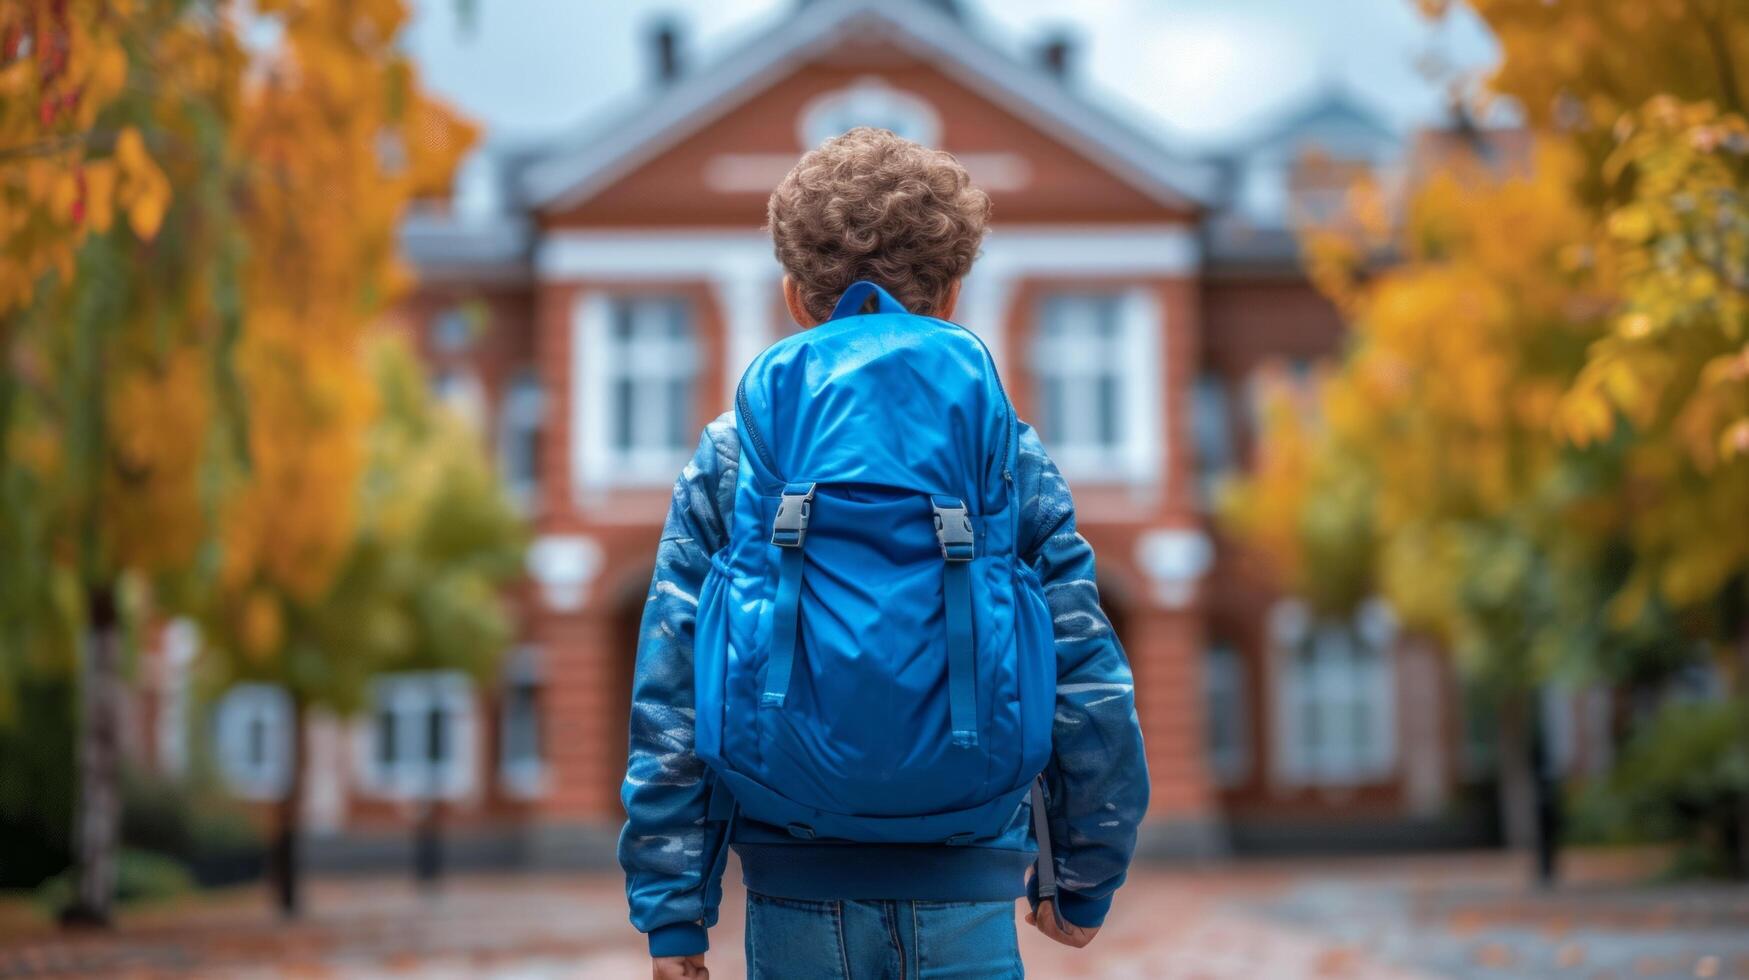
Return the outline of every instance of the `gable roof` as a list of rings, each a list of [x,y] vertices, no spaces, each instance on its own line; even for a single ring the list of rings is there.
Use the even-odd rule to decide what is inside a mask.
[[[1292,149],[1299,144],[1335,141],[1356,149],[1371,149],[1374,154],[1401,148],[1403,136],[1375,110],[1359,101],[1345,88],[1337,84],[1327,84],[1308,98],[1275,117],[1247,142],[1241,153],[1254,153],[1271,147]]]
[[[1061,81],[988,45],[940,4],[914,0],[815,0],[714,64],[675,81],[613,125],[594,130],[587,137],[560,142],[529,159],[518,177],[522,199],[536,210],[555,210],[573,206],[753,97],[797,67],[851,36],[866,37],[873,31],[924,58],[939,70],[1089,157],[1144,194],[1174,207],[1202,208],[1213,202],[1217,174],[1203,162],[1179,157],[1115,117],[1073,94]]]

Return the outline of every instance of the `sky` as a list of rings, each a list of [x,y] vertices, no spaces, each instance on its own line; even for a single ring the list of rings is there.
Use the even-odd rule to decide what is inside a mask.
[[[1411,0],[1009,0],[960,0],[973,26],[1001,48],[1025,53],[1051,31],[1066,30],[1076,38],[1075,85],[1170,141],[1211,150],[1240,143],[1248,134],[1328,88],[1339,87],[1399,128],[1440,120],[1448,78],[1478,78],[1498,57],[1492,38],[1468,11],[1459,10],[1437,25],[1423,19]],[[681,24],[686,63],[694,68],[777,23],[798,0],[414,0],[415,15],[406,40],[430,87],[488,125],[489,133],[515,139],[584,128],[638,97],[650,85],[649,31],[666,16]]]

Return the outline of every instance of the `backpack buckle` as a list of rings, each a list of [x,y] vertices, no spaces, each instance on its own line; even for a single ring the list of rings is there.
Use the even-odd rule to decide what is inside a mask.
[[[949,562],[971,561],[974,556],[974,531],[965,505],[960,499],[948,497],[931,497],[935,529],[943,558]]]
[[[787,486],[781,496],[778,509],[774,519],[770,543],[778,547],[799,548],[804,542],[811,512],[811,504],[815,491],[815,484],[807,484],[803,492],[791,492]]]

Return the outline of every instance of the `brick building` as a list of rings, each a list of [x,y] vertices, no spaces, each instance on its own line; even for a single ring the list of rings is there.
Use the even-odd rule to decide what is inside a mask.
[[[1101,591],[1133,664],[1155,792],[1145,844],[1155,854],[1208,854],[1246,847],[1472,838],[1479,824],[1460,791],[1484,761],[1463,736],[1462,694],[1437,651],[1398,639],[1382,606],[1344,624],[1316,622],[1274,590],[1262,565],[1217,533],[1208,507],[1212,488],[1246,458],[1257,376],[1271,365],[1305,376],[1341,343],[1341,323],[1298,271],[1291,220],[1329,210],[1347,179],[1363,167],[1393,182],[1408,155],[1398,134],[1333,92],[1226,155],[1196,157],[1162,145],[1079,90],[1070,46],[1052,41],[1030,57],[998,49],[946,0],[814,0],[713,63],[684,68],[680,38],[665,29],[652,39],[653,80],[635,106],[570,138],[485,148],[464,168],[453,202],[409,217],[402,238],[422,283],[397,316],[428,358],[436,390],[490,439],[533,531],[528,580],[516,595],[522,633],[496,689],[476,690],[460,676],[408,675],[380,679],[367,717],[318,721],[311,732],[310,823],[330,855],[400,839],[415,799],[441,795],[459,835],[482,860],[547,864],[602,857],[616,828],[636,627],[671,481],[751,357],[788,331],[769,242],[759,229],[768,192],[803,149],[856,124],[876,124],[956,153],[995,201],[994,227],[964,292],[959,317],[989,343],[1019,412],[1036,425],[1075,489],[1082,529],[1100,554]],[[216,704],[212,722],[219,767],[241,794],[270,798],[285,777],[284,698],[269,688],[239,687]]]

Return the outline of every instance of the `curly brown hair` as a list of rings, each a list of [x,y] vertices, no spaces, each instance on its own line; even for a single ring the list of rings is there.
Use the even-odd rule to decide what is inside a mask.
[[[972,184],[966,169],[951,155],[905,139],[881,128],[857,127],[805,154],[777,187],[768,203],[768,224],[778,260],[794,282],[806,310],[818,320],[826,320],[841,293],[856,280],[867,279],[881,285],[915,314],[939,315],[953,283],[966,275],[979,251],[991,208],[989,197]]]

